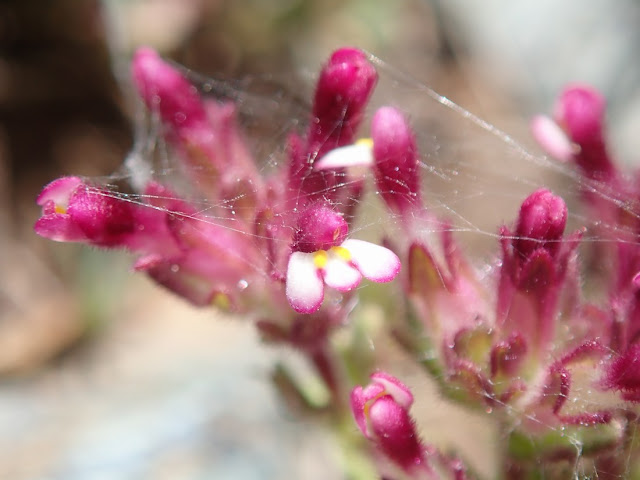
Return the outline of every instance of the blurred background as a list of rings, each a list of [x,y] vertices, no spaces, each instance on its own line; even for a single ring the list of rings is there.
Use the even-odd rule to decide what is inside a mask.
[[[34,201],[43,186],[58,176],[72,174],[103,178],[118,169],[133,143],[136,107],[128,80],[128,60],[137,46],[146,45],[204,75],[228,80],[268,74],[307,80],[299,92],[310,92],[313,75],[334,48],[347,45],[363,48],[518,138],[527,138],[527,120],[533,113],[550,111],[556,93],[569,81],[587,82],[599,88],[610,99],[609,122],[619,157],[630,163],[639,161],[640,89],[640,6],[636,0],[517,1],[403,0],[392,2],[357,0],[5,0],[0,5],[0,365],[0,479],[271,478],[341,478],[340,451],[328,432],[313,429],[283,407],[268,380],[270,366],[279,358],[294,355],[261,346],[250,324],[208,311],[197,311],[129,272],[129,258],[36,238],[31,228],[40,213]],[[419,423],[427,439],[461,450],[483,474],[491,475],[491,458],[476,444],[491,443],[491,434],[481,420],[457,414],[471,430],[476,445],[461,440],[445,428],[452,411],[435,399],[421,411]]]

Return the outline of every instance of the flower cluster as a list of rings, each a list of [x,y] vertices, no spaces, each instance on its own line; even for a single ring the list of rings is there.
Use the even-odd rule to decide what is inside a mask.
[[[378,75],[364,53],[346,47],[333,53],[319,74],[306,132],[289,132],[281,168],[265,175],[253,158],[231,102],[203,96],[184,73],[149,49],[139,49],[133,60],[133,82],[144,104],[161,125],[161,133],[189,186],[191,196],[162,178],[134,177],[135,193],[123,194],[77,177],[65,177],[48,184],[37,199],[43,213],[34,228],[39,235],[57,241],[80,242],[98,247],[127,250],[136,256],[134,268],[197,306],[210,305],[252,315],[264,339],[292,345],[307,355],[333,396],[333,406],[340,412],[351,389],[350,406],[358,428],[369,442],[383,476],[399,474],[411,478],[466,478],[470,476],[460,460],[422,441],[409,411],[415,399],[405,384],[387,373],[376,372],[367,387],[351,387],[372,364],[359,364],[332,343],[332,331],[348,323],[362,278],[382,284],[397,279],[396,318],[387,319],[395,339],[439,382],[445,396],[489,413],[502,430],[504,478],[561,477],[567,465],[608,469],[609,473],[640,472],[637,443],[629,437],[637,423],[636,406],[640,399],[640,220],[637,182],[621,173],[611,158],[604,137],[604,97],[587,86],[571,86],[560,96],[553,119],[541,115],[532,122],[533,135],[552,157],[576,166],[588,223],[575,232],[567,231],[569,212],[564,200],[544,187],[527,195],[512,226],[504,225],[498,231],[500,251],[490,270],[476,270],[455,239],[447,219],[434,214],[420,185],[420,153],[408,118],[395,107],[382,107],[372,116],[369,138],[357,139]],[[367,187],[367,171],[399,231],[374,244],[349,234],[357,223],[359,203]],[[601,241],[588,243],[605,301],[598,303],[587,300],[578,252],[586,228]],[[206,198],[206,212],[193,200]]]
[[[625,436],[636,427],[635,404],[640,399],[638,302],[640,298],[640,230],[637,187],[618,170],[607,152],[604,129],[604,99],[589,87],[571,86],[559,97],[555,120],[537,116],[531,125],[535,136],[551,155],[576,165],[584,203],[591,222],[575,232],[567,232],[568,209],[563,199],[543,187],[533,192],[523,201],[513,228],[502,226],[499,230],[501,253],[490,272],[476,270],[452,236],[447,219],[436,216],[423,202],[416,169],[418,154],[408,122],[397,112],[383,123],[389,139],[382,155],[379,148],[362,143],[336,150],[320,161],[321,168],[368,165],[372,170],[390,212],[401,217],[401,234],[393,236],[393,246],[405,266],[402,281],[409,305],[407,322],[397,323],[395,334],[437,380],[447,396],[466,405],[481,407],[497,418],[505,432],[508,451],[512,453],[503,469],[506,476],[517,478],[537,472],[552,476],[580,460],[580,468],[606,468],[619,473],[640,467],[625,463],[627,458],[636,458],[638,447]],[[592,263],[602,263],[598,285],[609,293],[604,305],[586,300],[577,252],[586,228],[600,241],[585,243],[594,250]],[[354,414],[362,431],[394,462],[406,469],[407,463],[424,462],[424,458],[412,453],[402,459],[384,443],[396,435],[374,435],[379,416],[365,415],[369,423],[363,428],[362,411],[367,395],[357,388],[352,399]],[[403,428],[404,438],[413,438],[413,431],[407,423],[396,418],[387,428]],[[575,444],[595,454],[589,459],[577,458]],[[541,468],[540,458],[553,458],[556,463]],[[379,380],[363,392],[378,392]],[[411,402],[396,400],[395,405],[406,409]],[[403,451],[418,451],[416,445]]]
[[[353,196],[337,171],[321,171],[313,168],[315,160],[325,152],[351,142],[376,81],[376,72],[361,52],[345,48],[334,53],[320,74],[309,129],[303,137],[293,132],[289,138],[288,161],[282,171],[267,177],[261,176],[236,122],[234,104],[204,99],[182,72],[164,61],[153,50],[141,49],[136,53],[132,66],[134,83],[145,104],[161,120],[164,137],[173,148],[183,170],[194,189],[213,204],[206,215],[186,198],[182,198],[170,185],[151,180],[144,182],[137,196],[124,196],[74,177],[61,178],[46,186],[38,200],[44,211],[35,228],[38,234],[57,241],[83,242],[100,247],[126,249],[138,255],[134,269],[147,272],[153,279],[197,305],[217,304],[235,311],[247,311],[267,300],[274,310],[282,311],[285,297],[295,312],[308,314],[321,310],[325,284],[341,292],[349,292],[359,284],[362,276],[376,282],[390,282],[400,270],[399,259],[385,247],[347,237],[349,228],[345,200]]]

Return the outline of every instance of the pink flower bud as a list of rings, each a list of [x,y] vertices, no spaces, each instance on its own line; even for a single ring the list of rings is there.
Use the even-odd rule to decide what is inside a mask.
[[[377,81],[377,73],[362,51],[352,48],[343,48],[334,52],[320,73],[316,89],[312,113],[315,121],[311,125],[308,138],[308,145],[318,152],[318,158],[331,149],[353,142],[367,103]]]
[[[351,392],[351,407],[357,424],[364,435],[373,442],[383,454],[406,471],[411,471],[417,468],[427,468],[425,454],[425,449],[415,430],[415,425],[408,411],[413,401],[413,396],[407,387],[394,377],[382,372],[376,372],[371,377],[372,383],[364,388],[358,386]]]
[[[558,250],[565,229],[567,217],[567,206],[561,197],[553,195],[549,190],[539,189],[526,198],[521,207],[515,234],[517,238],[513,242],[514,250],[523,260],[529,258],[534,251],[542,248],[547,250],[553,257]]]
[[[70,201],[67,212],[81,229],[92,243],[102,246],[114,246],[123,243],[124,237],[131,234],[136,228],[132,204],[104,190],[81,188],[75,192]]]
[[[293,239],[292,250],[307,253],[315,252],[321,250],[327,250],[334,246],[342,244],[348,233],[348,226],[343,217],[327,206],[315,204],[303,211],[299,217]]]
[[[166,62],[154,51],[148,48],[141,48],[135,54],[132,64],[133,81],[148,109],[158,114],[165,128],[164,135],[177,149],[181,163],[185,168],[194,186],[210,199],[225,201],[230,210],[236,209],[241,213],[237,218],[251,219],[253,207],[260,201],[262,182],[248,148],[238,130],[235,105],[229,103],[211,102],[205,103],[197,90],[179,69]]]
[[[127,243],[135,229],[134,214],[131,204],[105,190],[90,187],[76,177],[66,177],[57,180],[46,186],[38,198],[38,202],[43,208],[43,215],[36,223],[34,229],[39,235],[59,241],[85,241],[97,246],[108,247],[121,246]]]
[[[334,52],[321,72],[317,83],[309,129],[305,139],[294,136],[289,137],[289,188],[295,198],[289,200],[289,205],[300,206],[320,198],[334,199],[339,185],[338,180],[341,176],[342,171],[314,171],[314,162],[333,149],[353,143],[367,103],[377,80],[377,73],[363,52],[352,48],[343,48]]]
[[[375,161],[375,170],[376,182],[380,193],[390,209],[397,213],[401,213],[420,204],[420,182],[418,166],[418,155],[414,135],[402,113],[393,107],[383,107],[378,110],[373,119],[372,124],[373,154]]]
[[[604,181],[608,181],[615,176],[615,167],[606,150],[604,135],[604,120],[606,104],[604,97],[596,90],[588,86],[574,85],[565,89],[558,100],[554,114],[555,121],[565,130],[570,140],[580,147],[574,156],[576,162],[588,178]]]
[[[562,92],[555,107],[554,116],[556,122],[564,127],[571,140],[580,145],[590,144],[596,141],[601,141],[603,136],[603,123],[606,105],[605,99],[598,91],[591,87],[583,85],[570,85]]]
[[[563,199],[544,189],[539,189],[530,195],[522,204],[514,233],[503,227],[501,231],[501,241],[503,253],[503,259],[498,290],[497,317],[505,336],[517,332],[527,340],[529,353],[546,351],[550,346],[555,331],[558,303],[564,289],[576,284],[577,270],[569,268],[576,257],[572,254],[577,247],[579,235],[575,234],[567,238],[563,238],[567,217],[567,209]]]
[[[505,228],[503,240],[506,262],[504,270],[509,271],[513,281],[519,290],[542,293],[559,280],[556,274],[563,271],[566,260],[559,261],[559,253],[562,246],[567,216],[567,208],[562,198],[545,189],[539,189],[524,200],[521,207],[513,239],[507,239],[511,235]]]
[[[388,457],[403,466],[410,467],[420,463],[421,446],[415,430],[415,426],[407,410],[402,407],[389,395],[384,395],[371,403],[368,414],[371,436],[379,440],[378,445]]]
[[[133,81],[141,97],[149,109],[158,112],[163,122],[178,131],[202,125],[207,123],[206,113],[197,90],[184,76],[181,72],[160,58],[156,52],[149,48],[141,48],[135,53],[132,63]]]

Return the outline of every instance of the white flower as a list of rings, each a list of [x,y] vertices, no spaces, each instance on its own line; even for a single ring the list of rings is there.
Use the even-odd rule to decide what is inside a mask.
[[[293,309],[300,313],[312,313],[320,309],[324,296],[324,284],[342,292],[350,291],[358,285],[363,277],[376,282],[390,282],[399,273],[401,266],[399,258],[389,249],[362,240],[348,239],[338,246],[334,246],[328,249],[309,253],[296,251],[291,254],[288,265],[286,279],[286,296]]]

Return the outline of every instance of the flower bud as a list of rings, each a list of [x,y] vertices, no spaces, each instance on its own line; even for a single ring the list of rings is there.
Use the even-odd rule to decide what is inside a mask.
[[[133,81],[148,109],[158,114],[163,124],[165,137],[178,151],[180,161],[193,184],[209,199],[225,202],[230,211],[236,209],[241,213],[235,218],[251,220],[253,207],[260,201],[262,182],[248,148],[238,128],[234,104],[214,101],[205,103],[196,88],[181,71],[166,62],[154,51],[148,48],[141,48],[135,54],[132,64]]]
[[[136,228],[133,208],[131,204],[107,191],[91,187],[76,177],[64,177],[53,182],[44,188],[38,199],[38,204],[43,207],[43,216],[35,223],[34,230],[41,236],[58,241],[82,241],[103,247],[114,247],[127,245]]]
[[[497,314],[498,322],[505,336],[517,332],[527,341],[527,351],[534,355],[549,348],[555,332],[558,302],[565,288],[575,284],[577,272],[569,267],[574,258],[572,254],[578,244],[576,235],[563,239],[567,216],[567,209],[563,200],[546,189],[539,189],[526,198],[522,204],[514,233],[503,227],[501,231],[501,241],[503,253],[503,261],[498,289]]]
[[[390,209],[398,214],[420,204],[420,183],[418,167],[418,155],[414,135],[402,113],[393,107],[383,107],[378,110],[373,119],[372,124],[373,152],[375,163],[375,174],[377,186],[383,198]]]
[[[377,73],[363,52],[352,48],[345,48],[335,51],[321,71],[317,84],[313,105],[312,116],[306,138],[301,138],[295,135],[289,136],[289,175],[288,182],[291,195],[288,204],[294,207],[305,205],[321,198],[335,200],[341,184],[340,180],[342,171],[322,171],[314,170],[314,162],[332,150],[353,143],[367,103],[377,80]]]
[[[302,212],[299,217],[293,240],[292,249],[299,252],[310,253],[322,250],[327,250],[334,246],[337,246],[343,243],[348,233],[348,226],[343,217],[327,206],[323,205],[314,204]]]
[[[567,87],[561,94],[555,107],[554,116],[557,123],[564,127],[571,140],[580,145],[590,144],[596,141],[601,141],[603,136],[603,125],[606,103],[604,97],[596,90],[588,86],[578,85],[573,85]]]
[[[574,157],[576,162],[587,177],[606,182],[615,176],[615,167],[606,150],[604,135],[604,120],[606,104],[604,97],[596,90],[588,86],[574,85],[565,89],[557,103],[554,114],[555,121],[565,130],[569,139],[580,147]]]
[[[317,84],[312,112],[314,120],[310,128],[308,140],[310,149],[317,150],[319,158],[327,151],[353,142],[365,108],[370,96],[377,81],[377,73],[362,51],[352,48],[343,48],[334,52],[321,72]]]
[[[414,423],[408,411],[413,401],[413,396],[407,387],[394,377],[382,372],[376,372],[371,377],[372,383],[364,388],[358,386],[351,392],[351,407],[357,424],[364,435],[370,440],[391,460],[408,472],[419,467],[426,468],[425,450],[416,432]]]
[[[523,260],[529,258],[533,252],[541,248],[545,249],[553,257],[558,250],[565,229],[567,217],[567,207],[562,198],[545,189],[539,189],[526,198],[520,209],[513,245],[515,251]]]
[[[153,50],[149,48],[141,48],[135,53],[132,63],[132,70],[133,80],[139,94],[149,109],[158,112],[163,122],[169,125],[175,130],[179,131],[208,123],[206,113],[197,90],[185,77],[182,73],[165,61]]]

